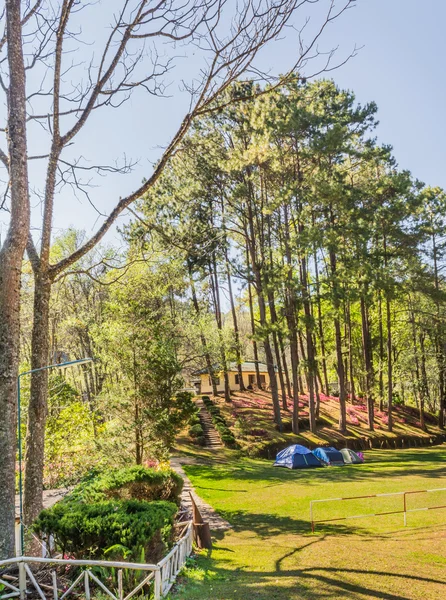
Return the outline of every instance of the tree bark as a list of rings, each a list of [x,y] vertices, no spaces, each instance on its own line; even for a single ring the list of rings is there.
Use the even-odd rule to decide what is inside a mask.
[[[25,467],[24,508],[24,519],[26,527],[31,525],[43,508],[43,478],[45,439],[45,431],[47,416],[48,369],[32,374],[27,429]],[[32,346],[31,369],[41,369],[49,364],[49,316],[51,289],[52,282],[46,274],[38,272],[35,277],[34,312],[32,336]]]
[[[214,397],[218,394],[215,378],[214,368],[208,348],[206,338],[200,325],[200,337],[201,343],[203,347],[206,363],[207,368],[211,382]],[[196,315],[199,320],[200,316],[200,309],[196,292],[195,284],[192,273],[192,268],[189,260],[187,263],[193,303]]]
[[[365,377],[366,389],[366,396],[368,416],[368,424],[370,432],[374,430],[374,411],[373,388],[373,367],[371,349],[371,339],[370,335],[368,314],[366,302],[364,296],[361,296],[361,314],[362,336],[363,352],[365,369],[366,373]]]
[[[243,379],[242,362],[240,346],[240,340],[237,316],[236,311],[233,295],[232,286],[230,266],[228,256],[227,248],[225,248],[225,259],[227,276],[229,297],[230,299],[231,310],[233,321],[234,333],[235,339],[237,368],[239,379],[239,387],[240,391],[245,391],[245,387]]]
[[[14,556],[15,478],[17,415],[17,381],[19,362],[20,324],[20,285],[22,261],[29,233],[30,215],[28,184],[26,127],[26,95],[25,74],[22,43],[21,8],[21,0],[6,0],[5,5],[9,76],[8,107],[8,135],[10,194],[10,221],[6,238],[0,252],[0,451],[0,560]]]

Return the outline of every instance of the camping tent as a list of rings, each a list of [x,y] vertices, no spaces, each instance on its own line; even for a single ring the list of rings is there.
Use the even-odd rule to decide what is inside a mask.
[[[347,448],[345,448],[340,450],[341,453],[346,464],[362,464],[364,461],[359,455],[352,450]]]
[[[327,464],[332,465],[344,465],[344,460],[343,456],[340,451],[333,447],[319,447],[313,451],[314,455],[320,460]]]
[[[284,467],[292,469],[305,468],[321,467],[323,466],[319,459],[315,457],[313,453],[307,448],[301,445],[292,445],[279,452],[276,457],[276,461],[273,466]]]

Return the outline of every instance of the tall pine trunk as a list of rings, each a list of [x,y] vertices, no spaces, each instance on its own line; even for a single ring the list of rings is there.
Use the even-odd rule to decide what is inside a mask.
[[[25,74],[22,45],[21,4],[20,0],[9,0],[5,4],[4,11],[6,19],[6,39],[8,51],[9,82],[8,95],[8,134],[10,205],[10,222],[6,237],[0,252],[0,449],[0,560],[14,556],[15,500],[15,479],[17,412],[17,380],[19,364],[20,326],[20,285],[22,261],[29,233],[30,209],[29,204],[27,158],[26,123],[26,97]]]
[[[373,372],[372,351],[370,331],[367,305],[363,294],[360,299],[361,311],[362,343],[363,347],[363,353],[365,369],[365,387],[367,407],[368,417],[368,426],[370,431],[374,431],[374,411],[373,388]]]
[[[207,368],[211,382],[214,397],[218,394],[215,378],[215,374],[213,365],[207,344],[207,341],[203,331],[200,324],[200,339],[204,352],[206,363]],[[188,266],[189,278],[191,289],[193,303],[195,311],[198,321],[200,320],[200,309],[196,292],[195,283],[193,279],[192,268],[190,263],[188,260]]]
[[[230,266],[228,256],[227,248],[225,248],[225,258],[226,270],[228,285],[228,289],[233,323],[235,342],[236,361],[239,380],[239,387],[240,391],[245,391],[245,387],[243,379],[242,363],[240,339],[238,323],[235,304],[233,295]]]

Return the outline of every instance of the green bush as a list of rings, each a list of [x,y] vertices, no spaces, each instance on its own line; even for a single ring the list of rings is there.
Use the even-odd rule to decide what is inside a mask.
[[[193,425],[189,430],[189,434],[190,436],[195,438],[203,435],[203,429],[200,423],[195,425]]]
[[[182,478],[171,469],[157,470],[140,466],[135,466],[116,470],[109,470],[94,474],[86,478],[69,494],[64,498],[63,503],[79,502],[84,503],[94,503],[110,500],[127,500],[134,499],[144,501],[165,500],[174,502],[178,504],[183,485]]]
[[[115,559],[123,559],[138,560],[143,553],[147,562],[158,562],[172,542],[174,517],[178,507],[173,503],[164,501],[150,502],[134,500],[125,501],[109,501],[91,504],[76,502],[60,502],[49,509],[42,511],[33,526],[33,531],[41,536],[53,536],[57,545],[63,552],[78,558],[99,559],[109,557],[111,553]]]

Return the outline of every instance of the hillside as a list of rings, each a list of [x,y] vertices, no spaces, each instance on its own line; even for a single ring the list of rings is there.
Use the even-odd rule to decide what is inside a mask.
[[[446,441],[446,434],[437,427],[435,417],[427,413],[425,417],[427,431],[421,431],[417,407],[399,405],[394,407],[394,422],[393,433],[387,430],[387,414],[376,409],[375,414],[375,432],[368,431],[366,405],[359,398],[354,404],[347,403],[348,434],[344,436],[338,430],[339,398],[321,394],[320,415],[318,421],[317,433],[310,432],[308,425],[308,396],[300,396],[299,408],[301,431],[297,436],[291,432],[292,401],[288,401],[288,411],[282,411],[283,425],[284,432],[278,431],[273,421],[272,401],[269,393],[261,391],[251,392],[233,392],[230,403],[226,403],[222,397],[212,397],[219,407],[242,450],[252,456],[260,456],[272,458],[278,450],[291,443],[301,443],[309,447],[330,444],[341,447],[347,446],[353,449],[423,446]]]

